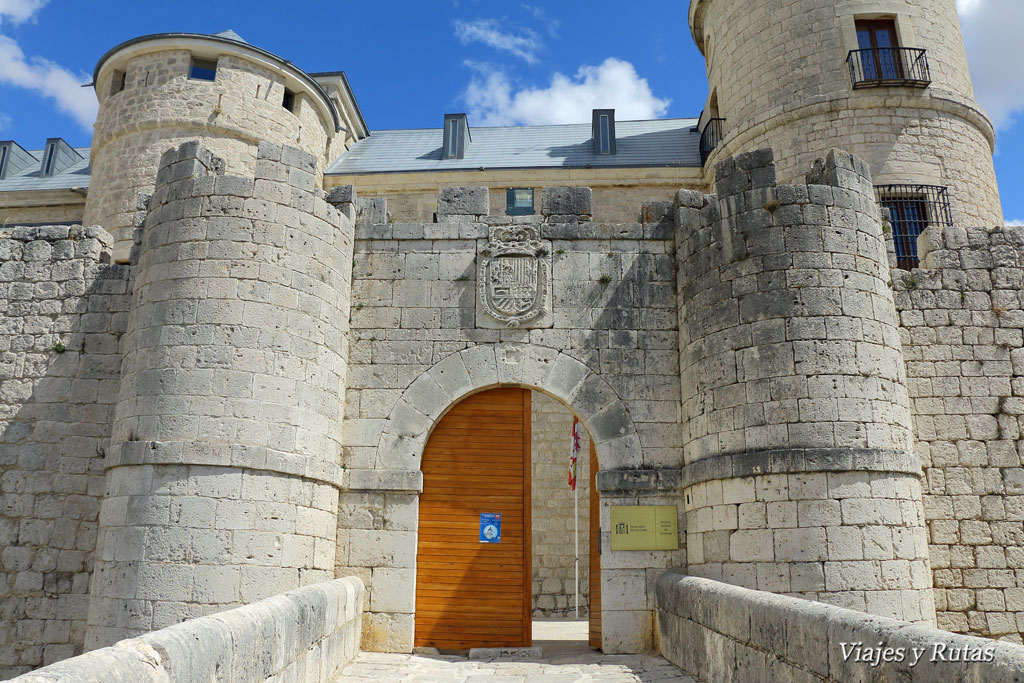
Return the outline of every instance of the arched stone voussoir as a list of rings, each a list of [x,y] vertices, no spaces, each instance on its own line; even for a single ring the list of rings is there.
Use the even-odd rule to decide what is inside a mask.
[[[601,469],[635,468],[644,462],[636,428],[625,406],[605,379],[578,360],[553,348],[529,344],[502,343],[476,346],[451,354],[430,368],[411,383],[394,407],[382,430],[375,460],[377,469],[418,469],[429,434],[448,409],[469,395],[498,386],[519,386],[543,392],[563,402],[581,419],[594,439]]]

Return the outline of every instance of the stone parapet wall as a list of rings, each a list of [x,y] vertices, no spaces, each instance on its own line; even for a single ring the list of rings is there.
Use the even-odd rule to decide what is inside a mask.
[[[346,664],[358,654],[361,627],[363,587],[359,579],[343,578],[297,589],[211,616],[196,618],[63,661],[13,679],[18,683],[91,683],[95,681],[130,681],[134,683],[190,683],[196,681],[231,681],[239,683],[282,683],[286,681],[302,681],[306,683],[332,683]]]
[[[923,267],[912,271],[892,270],[892,278],[901,327],[916,438],[916,450],[925,468],[924,502],[939,627],[952,631],[980,634],[1021,643],[1024,632],[1024,473],[1021,456],[1021,434],[1024,427],[1024,300],[1024,230],[1015,226],[994,230],[955,228],[928,228],[918,242]]]
[[[347,362],[348,301],[352,252],[352,226],[348,218],[326,201],[316,186],[314,157],[298,149],[265,142],[258,147],[256,178],[221,175],[224,163],[194,141],[164,154],[142,235],[129,324],[123,342],[121,384],[108,461],[107,490],[100,513],[100,536],[91,592],[87,646],[96,647],[298,586],[333,578],[341,422]]]
[[[103,464],[116,399],[120,362],[117,340],[127,325],[130,269],[111,264],[112,236],[96,226],[5,227],[0,234],[0,531],[0,679],[77,654],[82,650],[100,500],[104,490]]]
[[[669,571],[658,578],[657,600],[660,653],[687,673],[709,683],[720,681],[823,681],[829,683],[857,683],[868,680],[893,680],[918,682],[965,680],[1014,682],[1024,668],[1024,649],[1013,646],[832,606],[733,586]]]

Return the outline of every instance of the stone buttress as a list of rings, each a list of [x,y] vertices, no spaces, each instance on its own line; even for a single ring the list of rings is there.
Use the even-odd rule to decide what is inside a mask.
[[[273,143],[259,144],[255,178],[219,175],[224,163],[192,141],[164,154],[138,252],[131,317],[122,344],[124,359],[102,506],[97,553],[91,588],[86,648],[94,648],[180,621],[334,577],[341,421],[347,358],[347,336],[353,236],[351,220],[325,201],[316,184],[316,160],[307,152]]]
[[[796,595],[872,613],[911,621],[933,623],[935,616],[922,505],[919,461],[912,451],[906,379],[881,219],[865,163],[835,150],[816,164],[805,185],[776,185],[772,151],[762,149],[717,164],[717,197],[682,191],[678,199],[679,312],[688,572],[754,589]]]

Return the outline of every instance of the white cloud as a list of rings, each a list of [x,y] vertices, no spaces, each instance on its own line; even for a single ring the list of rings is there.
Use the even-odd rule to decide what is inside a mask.
[[[496,19],[479,19],[468,22],[460,20],[455,21],[455,34],[463,45],[473,42],[479,42],[501,51],[507,52],[522,59],[530,64],[534,64],[538,61],[535,53],[542,47],[542,42],[537,34],[529,29],[524,29],[518,34],[511,32],[502,32]]]
[[[1021,29],[1024,25],[1024,3],[1019,0],[957,0],[957,4],[977,100],[991,116],[997,128],[1004,129],[1012,125],[1015,116],[1024,111],[1024,72],[1020,68],[1020,53],[1019,42]]]
[[[1012,219],[1014,220],[1009,220],[1005,221],[1006,226],[1019,227],[1024,227],[1024,220],[1016,219]]]
[[[54,101],[60,111],[70,115],[86,130],[91,130],[96,116],[98,105],[92,89],[80,87],[89,81],[89,75],[82,73],[76,74],[53,62],[40,57],[27,58],[16,42],[7,36],[0,35],[0,84],[20,87],[37,93]]]
[[[549,34],[553,38],[557,38],[560,25],[560,21],[550,18],[542,7],[534,6],[527,4],[522,4],[521,7],[532,14],[536,20],[545,26]]]
[[[516,91],[504,72],[492,66],[466,62],[476,72],[464,95],[473,121],[478,125],[533,125],[589,122],[594,108],[615,108],[618,120],[647,119],[663,116],[667,111],[670,100],[655,97],[646,79],[640,77],[631,63],[611,57],[598,66],[582,65],[573,78],[557,73],[553,75],[549,86],[545,88],[526,88]]]
[[[0,131],[4,131],[11,125],[12,121],[11,117],[7,115],[0,111]]]
[[[32,18],[50,0],[0,0],[0,22],[4,18],[8,18],[15,24],[20,24]]]

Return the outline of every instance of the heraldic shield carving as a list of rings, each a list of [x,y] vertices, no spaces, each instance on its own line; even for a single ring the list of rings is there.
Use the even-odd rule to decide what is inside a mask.
[[[478,273],[478,301],[488,316],[508,327],[517,327],[537,322],[546,312],[549,295],[550,265],[546,257],[550,255],[550,249],[546,242],[541,240],[539,227],[531,225],[512,225],[492,228],[489,241],[482,250]]]

